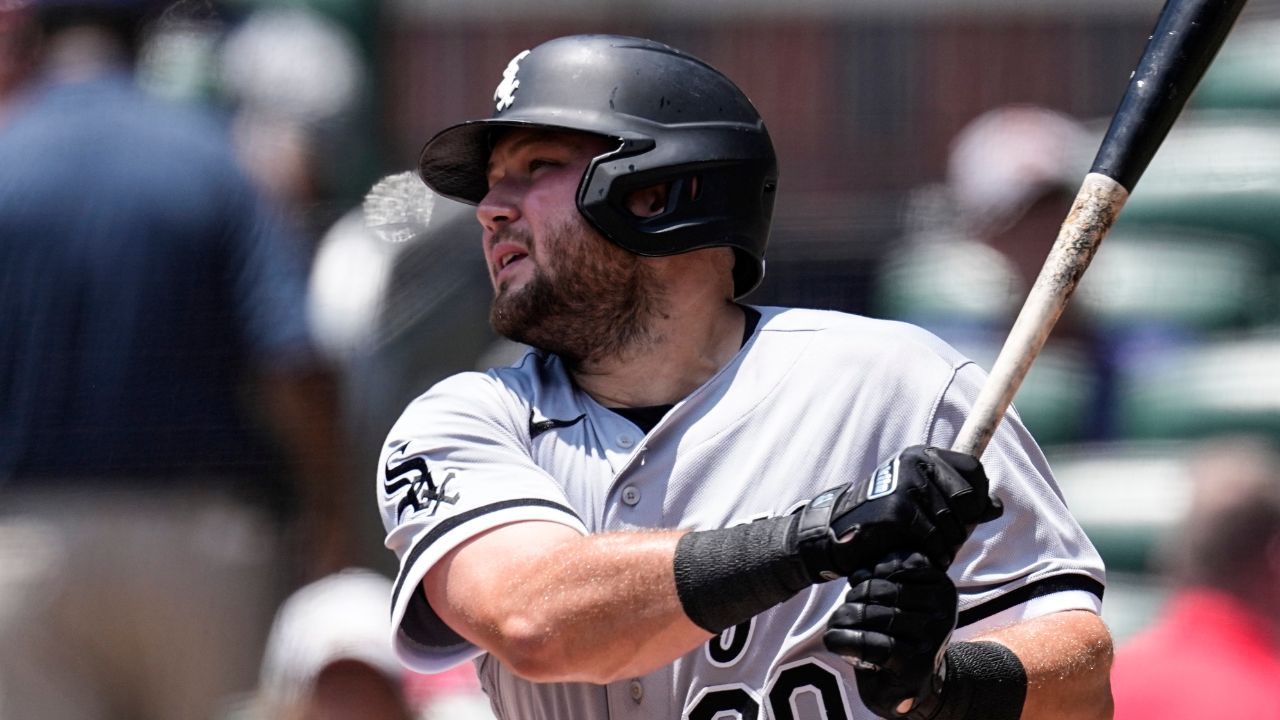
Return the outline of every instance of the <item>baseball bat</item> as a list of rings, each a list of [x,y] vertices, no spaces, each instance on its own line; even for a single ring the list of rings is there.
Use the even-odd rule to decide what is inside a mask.
[[[972,410],[958,434],[953,449],[980,457],[1106,234],[1239,15],[1245,0],[1167,0],[1095,157],[1046,260],[1013,325]]]

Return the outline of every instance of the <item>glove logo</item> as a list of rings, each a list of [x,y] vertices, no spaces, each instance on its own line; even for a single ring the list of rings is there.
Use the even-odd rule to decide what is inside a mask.
[[[894,492],[897,486],[898,468],[898,457],[881,466],[873,473],[867,495],[868,500],[886,496]]]
[[[513,58],[503,72],[503,78],[495,90],[493,98],[496,103],[496,110],[500,112],[512,105],[515,99],[514,95],[520,84],[517,75],[519,68],[519,63],[530,54],[530,50],[524,50]]]
[[[825,492],[814,499],[808,504],[810,508],[824,508],[831,504],[839,494],[839,489],[834,489]]]

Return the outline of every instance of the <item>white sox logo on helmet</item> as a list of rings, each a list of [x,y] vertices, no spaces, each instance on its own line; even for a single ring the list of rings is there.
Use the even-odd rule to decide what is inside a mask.
[[[496,111],[502,111],[514,103],[514,95],[520,84],[517,76],[520,61],[530,54],[530,50],[525,50],[514,56],[503,72],[503,79],[496,88],[493,98],[496,103]]]

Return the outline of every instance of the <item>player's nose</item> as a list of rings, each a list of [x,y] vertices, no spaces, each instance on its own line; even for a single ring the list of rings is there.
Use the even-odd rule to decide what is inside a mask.
[[[483,228],[488,232],[494,232],[504,225],[514,222],[520,215],[519,206],[514,192],[509,183],[501,181],[493,185],[477,205],[476,215]]]

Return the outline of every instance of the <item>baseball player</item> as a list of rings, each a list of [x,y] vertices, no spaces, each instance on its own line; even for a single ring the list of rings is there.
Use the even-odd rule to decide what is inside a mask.
[[[428,141],[418,169],[426,184],[443,195],[476,204],[494,296],[490,321],[499,332],[533,348],[514,366],[447,378],[410,404],[385,441],[377,476],[388,546],[400,557],[391,610],[396,649],[407,666],[431,673],[472,658],[498,717],[529,719],[911,718],[915,719],[1102,718],[1110,716],[1110,637],[1098,617],[1104,577],[1100,559],[1063,504],[1042,454],[1013,413],[1002,424],[982,460],[947,451],[985,377],[977,366],[914,326],[831,312],[750,306],[735,301],[760,283],[777,177],[774,151],[763,122],[744,94],[719,72],[685,53],[652,41],[612,35],[557,38],[514,57],[497,87],[493,117],[450,127]]]

